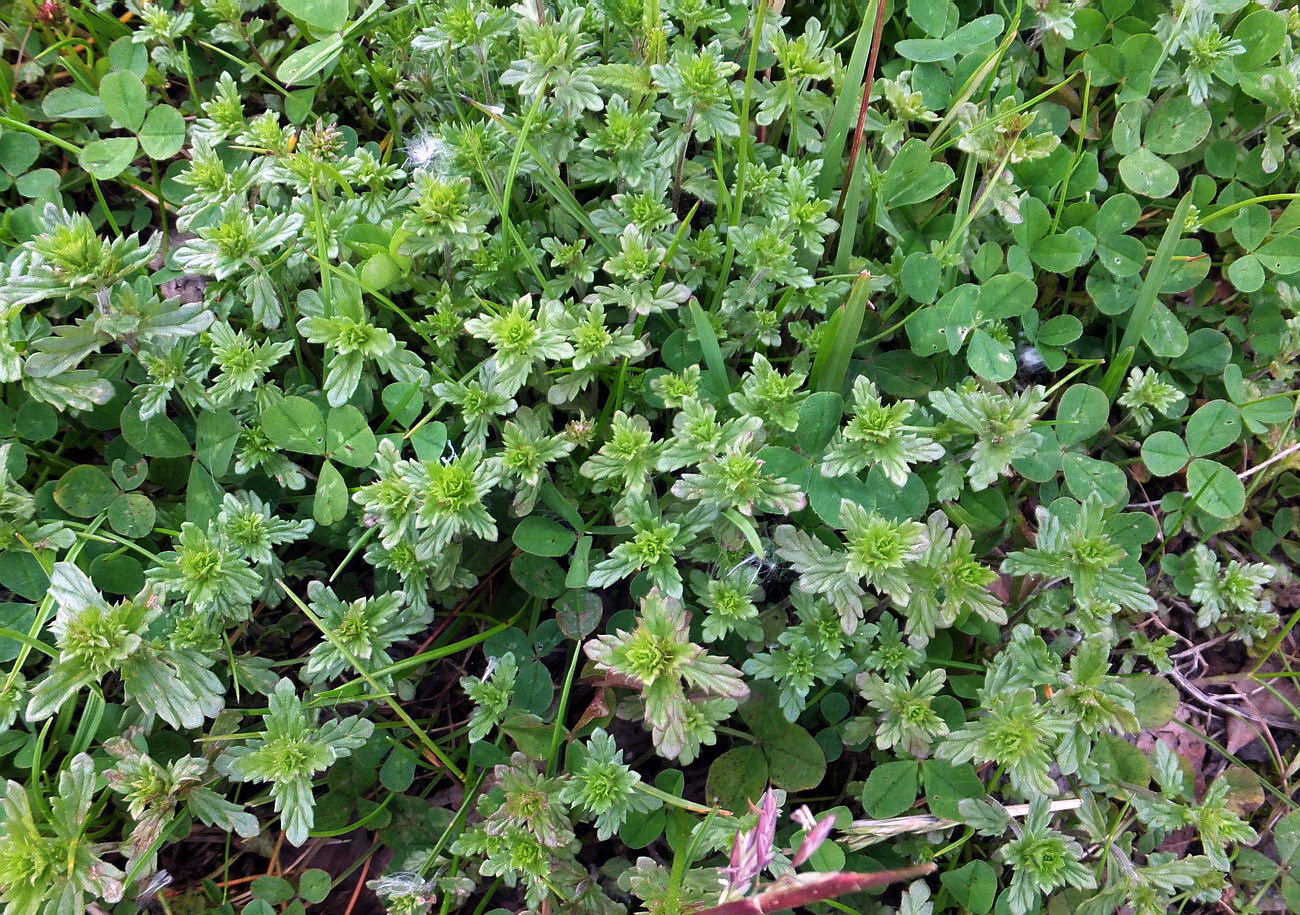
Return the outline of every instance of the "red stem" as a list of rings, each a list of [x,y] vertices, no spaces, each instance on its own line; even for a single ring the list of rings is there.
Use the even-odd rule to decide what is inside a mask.
[[[842,212],[847,191],[853,174],[863,141],[866,119],[877,66],[885,16],[886,0],[877,0],[877,9],[873,29],[872,40],[864,82],[861,102],[844,182],[837,207],[837,213]]]
[[[704,910],[696,915],[767,915],[895,882],[911,880],[934,872],[937,868],[932,862],[906,868],[870,873],[837,872],[804,874],[775,884],[753,897],[729,902]]]

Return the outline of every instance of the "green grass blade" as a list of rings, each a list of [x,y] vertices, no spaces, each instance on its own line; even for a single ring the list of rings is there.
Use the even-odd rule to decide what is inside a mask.
[[[715,393],[720,400],[725,398],[730,391],[730,384],[718,339],[708,317],[696,300],[692,299],[689,303],[689,308],[705,360],[712,378],[711,385]]]
[[[388,677],[401,675],[422,665],[469,649],[510,628],[518,619],[521,614],[517,613],[507,620],[482,632],[435,649],[431,649],[401,660],[371,672],[371,677]],[[315,698],[323,700],[355,701],[350,689],[360,683],[365,678],[356,678],[336,687],[318,692]]]
[[[549,753],[547,759],[547,774],[553,774],[556,770],[564,735],[566,734],[565,721],[577,668],[582,655],[582,639],[575,640],[565,678],[552,728],[552,734]]]
[[[735,228],[739,223],[745,196],[749,150],[754,141],[749,132],[749,123],[752,107],[754,80],[762,37],[765,14],[770,0],[755,0],[754,23],[745,75],[742,108],[739,114],[740,124],[740,135],[737,146],[738,152],[734,192],[729,227]]]
[[[580,224],[594,242],[611,256],[617,253],[617,248],[606,234],[597,229],[587,212],[562,179],[551,162],[540,155],[534,146],[529,142],[520,127],[491,108],[468,97],[461,97],[464,101],[501,124],[506,130],[517,137],[520,145],[538,167],[536,177],[539,183],[551,196],[560,207]]]
[[[534,251],[521,237],[510,215],[510,205],[515,181],[528,135],[545,96],[543,91],[538,93],[533,103],[527,112],[516,136],[516,141],[504,182],[498,195],[488,173],[487,166],[479,150],[475,148],[474,155],[484,186],[497,209],[499,218],[506,233],[527,262],[530,270],[541,289],[546,289],[546,280],[541,271]]]
[[[848,273],[858,228],[858,214],[866,184],[864,176],[871,165],[866,156],[861,156],[855,164],[844,198],[844,204],[840,218],[841,226],[837,240],[836,255],[832,272],[836,274]]]
[[[709,312],[717,312],[721,306],[727,282],[730,276],[735,250],[733,230],[740,225],[746,191],[747,172],[750,148],[754,141],[749,132],[753,87],[762,35],[764,18],[769,0],[756,0],[754,18],[754,24],[745,74],[742,107],[737,116],[740,122],[740,135],[737,141],[737,159],[735,170],[734,189],[730,196],[730,211],[728,219],[724,253],[716,287],[709,304]]]
[[[960,107],[973,96],[977,89],[996,69],[1018,35],[1018,29],[1023,10],[1023,0],[1019,0],[1011,22],[1002,41],[977,69],[967,78],[948,107],[948,111],[926,140],[927,145],[934,147],[955,121]]]
[[[873,0],[865,8],[845,75],[843,88],[837,97],[822,149],[822,168],[818,177],[817,188],[819,196],[827,199],[844,181],[844,152],[860,103],[860,92],[847,90],[861,88],[868,60],[877,5],[882,0]]]
[[[1155,309],[1157,297],[1171,266],[1175,248],[1185,229],[1187,214],[1191,205],[1191,192],[1184,195],[1175,209],[1150,264],[1116,354],[1101,383],[1101,388],[1113,403]]]
[[[465,783],[465,774],[444,752],[425,730],[418,725],[398,702],[384,692],[374,677],[329,627],[282,580],[277,579],[277,583],[295,605],[347,660],[359,674],[383,700],[414,735],[458,782]]]
[[[853,351],[857,345],[868,302],[871,274],[863,270],[854,282],[847,300],[831,319],[830,325],[819,344],[812,368],[812,383],[815,390],[839,392],[843,389]]]
[[[60,657],[58,650],[44,642],[16,630],[6,627],[0,627],[0,637],[18,642],[27,649],[34,650],[56,660]]]

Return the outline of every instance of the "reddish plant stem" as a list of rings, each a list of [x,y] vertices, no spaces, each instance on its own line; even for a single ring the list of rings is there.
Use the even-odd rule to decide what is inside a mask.
[[[355,908],[359,899],[362,889],[364,888],[366,879],[372,859],[368,856],[363,863],[363,866],[346,908],[344,915],[351,915]]]
[[[697,915],[766,915],[799,907],[895,882],[911,880],[931,873],[937,868],[931,862],[900,869],[870,873],[829,872],[804,874],[785,881],[780,881],[755,896],[725,903],[702,911]]]
[[[864,82],[861,102],[844,180],[836,210],[837,213],[842,213],[846,194],[851,181],[864,138],[865,121],[868,110],[876,72],[883,29],[887,0],[878,0],[867,67]]]

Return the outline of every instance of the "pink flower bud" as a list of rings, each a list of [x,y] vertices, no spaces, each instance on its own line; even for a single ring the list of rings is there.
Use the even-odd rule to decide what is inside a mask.
[[[827,814],[819,821],[815,820],[813,814],[807,806],[802,806],[792,815],[792,819],[805,830],[806,834],[792,858],[792,865],[796,867],[805,862],[827,838],[834,825],[834,814]]]
[[[729,865],[724,870],[724,898],[743,896],[775,857],[774,845],[776,825],[779,813],[775,792],[769,788],[764,794],[758,807],[750,807],[759,814],[758,822],[752,830],[737,833],[733,843]]]

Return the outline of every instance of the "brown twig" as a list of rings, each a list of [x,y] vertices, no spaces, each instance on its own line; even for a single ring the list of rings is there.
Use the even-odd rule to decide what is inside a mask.
[[[281,874],[280,865],[280,855],[286,836],[285,832],[281,831],[276,841],[269,863],[268,870],[268,874],[278,876]]]
[[[366,857],[363,862],[362,868],[355,886],[343,915],[352,915],[354,909],[358,901],[362,889],[365,885],[365,882],[372,859],[371,857]]]
[[[19,86],[21,82],[20,76],[28,39],[29,39],[33,29],[33,25],[29,24],[28,28],[18,48],[16,60],[14,64],[14,73],[13,84],[11,87],[11,98],[16,100]]]
[[[1278,452],[1268,459],[1263,462],[1248,469],[1238,474],[1238,477],[1244,481],[1256,473],[1265,469],[1273,464],[1286,458],[1300,450],[1300,441]]]
[[[478,585],[465,596],[442,622],[421,644],[414,654],[422,654],[446,629],[459,614],[486,591],[491,595],[490,589],[494,578],[502,570],[508,567],[509,561],[505,560],[498,564],[480,581]]]
[[[1252,707],[1256,717],[1254,718],[1229,704],[1203,691],[1174,666],[1170,670],[1170,675],[1182,689],[1204,706],[1217,710],[1224,714],[1238,719],[1248,724],[1262,723],[1266,726],[1285,730],[1300,731],[1300,723],[1278,719],[1260,713]]]

